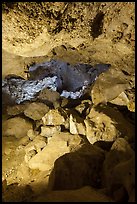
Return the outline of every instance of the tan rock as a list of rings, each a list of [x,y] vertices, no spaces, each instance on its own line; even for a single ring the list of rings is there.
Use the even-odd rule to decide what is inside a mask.
[[[130,100],[127,106],[129,111],[134,112],[135,112],[135,102],[136,101]]]
[[[123,91],[119,96],[109,102],[111,103],[122,106],[127,106],[129,104],[129,100],[127,96]]]
[[[50,110],[46,115],[42,117],[43,124],[46,125],[51,125],[56,126],[61,125],[65,123],[65,119],[63,115],[62,116],[58,109],[54,109],[56,110]]]
[[[131,193],[135,185],[135,154],[129,143],[123,138],[118,138],[113,144],[110,151],[107,153],[103,166],[103,175],[102,180],[104,185],[108,188],[111,193],[113,192],[115,194],[113,195],[117,200],[119,191],[118,190],[120,187],[125,188],[130,198],[130,193]],[[120,186],[119,187],[119,188],[116,188],[116,185]]]
[[[25,136],[21,138],[18,142],[19,146],[20,145],[26,146],[30,141],[28,137],[29,136]]]
[[[81,114],[83,114],[84,112],[84,114],[88,113],[88,109],[90,108],[92,103],[91,100],[83,100],[80,105],[79,105],[74,108]]]
[[[85,135],[86,133],[84,132],[86,132],[84,123],[83,122],[81,118],[80,117],[81,121],[77,122],[76,120],[77,119],[73,117],[71,113],[70,115],[70,123],[69,127],[71,135],[72,134],[78,134]]]
[[[46,104],[35,102],[33,103],[32,103],[29,105],[28,106],[25,110],[24,113],[26,116],[34,120],[38,120],[42,118],[49,110],[49,108]]]
[[[67,142],[63,141],[57,141],[53,143],[52,142],[47,145],[44,149],[29,160],[28,164],[29,168],[34,169],[39,169],[41,171],[49,170],[52,169],[54,164],[55,160],[64,154],[68,152],[69,152],[69,147],[67,146]]]
[[[28,129],[27,136],[28,136],[30,140],[34,140],[34,139],[38,134],[38,132],[37,132],[32,129],[30,129],[29,131]]]
[[[29,142],[29,144],[25,146],[25,151],[26,153],[32,150],[35,150],[36,152],[40,152],[42,148],[43,149],[46,145],[46,139],[44,137],[40,136],[36,136],[33,141]]]
[[[101,104],[91,109],[90,112],[84,121],[84,122],[86,126],[86,134],[87,138],[92,145],[94,142],[102,140],[107,141],[114,141],[119,137],[124,137],[126,136],[130,141],[134,141],[135,134],[134,127],[131,123],[126,120],[120,111],[109,106],[108,106]]]
[[[70,133],[73,134],[78,134],[78,132],[76,124],[73,119],[73,117],[71,113],[70,116]]]
[[[52,137],[51,136],[49,141],[48,139],[48,143],[41,152],[38,153],[28,161],[28,166],[32,169],[38,169],[42,171],[51,170],[53,167],[55,160],[66,153],[71,152],[69,151],[76,149],[74,148],[78,147],[82,140],[78,135],[71,135],[70,133],[58,132],[59,133],[55,133]]]
[[[28,130],[32,128],[32,124],[24,119],[20,117],[13,117],[15,118],[11,118],[5,121],[4,121],[2,125],[3,125],[2,129],[3,135],[10,136],[15,136],[16,138],[20,138],[26,136],[28,131]]]
[[[129,88],[129,86],[127,82],[124,78],[122,73],[119,71],[115,69],[110,69],[105,73],[99,76],[99,78],[97,79],[95,84],[92,90],[91,91],[91,95],[93,103],[96,105],[100,103],[105,102],[111,101],[117,97],[124,91],[128,88]]]
[[[26,145],[24,149],[26,153],[24,159],[27,164],[32,157],[33,157],[38,153],[46,146],[46,142],[45,138],[40,136],[36,136],[33,141],[32,141],[27,145]]]
[[[7,109],[7,114],[10,115],[14,116],[19,114],[23,113],[27,106],[27,104],[19,104],[21,105],[8,106]]]
[[[88,140],[91,144],[93,144],[97,141],[113,141],[120,135],[119,131],[118,131],[113,123],[113,121],[106,115],[105,114],[96,112],[93,108],[90,113],[92,114],[92,119],[91,119],[87,117],[84,121],[86,128],[86,136]]]
[[[60,106],[60,101],[59,103],[60,95],[58,92],[47,89],[43,89],[40,93],[38,97],[38,99],[43,100],[43,101],[46,100],[50,102],[51,103],[53,103],[54,107],[57,108]]]
[[[61,127],[59,126],[53,126],[55,127],[47,126],[43,126],[41,127],[41,131],[40,135],[45,137],[49,137],[54,136],[52,135],[58,132],[61,131]]]

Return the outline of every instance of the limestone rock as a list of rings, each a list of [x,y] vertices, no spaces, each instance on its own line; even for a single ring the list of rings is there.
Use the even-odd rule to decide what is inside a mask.
[[[106,72],[106,73],[101,75],[97,80],[91,92],[91,95],[93,103],[96,105],[102,102],[107,102],[112,100],[119,96],[120,94],[128,88],[129,88],[129,86],[126,80],[125,80],[123,75],[122,72],[118,71],[114,69],[111,69]]]
[[[7,113],[8,115],[12,115],[13,116],[18,115],[22,113],[23,113],[27,106],[27,104],[18,104],[20,105],[8,106],[7,109]]]
[[[114,99],[110,101],[111,103],[122,106],[127,106],[129,104],[129,100],[127,96],[123,91],[121,94],[120,92],[120,95]]]
[[[82,100],[81,104],[75,107],[75,108],[79,113],[83,115],[84,114],[85,116],[88,112],[90,108],[92,103],[91,100]]]
[[[132,202],[135,202],[135,170],[135,157],[132,157],[132,158],[126,161],[121,162],[117,165],[114,168],[111,172],[110,182],[110,186],[109,186],[112,192],[113,192],[113,196],[115,200],[119,202],[119,200],[117,200],[117,191],[120,187],[120,186],[124,188],[126,191],[124,195],[123,194],[123,198],[126,193],[127,193],[129,197],[130,200],[131,198],[131,192],[132,194]],[[117,184],[119,187],[116,188]]]
[[[118,138],[113,144],[111,148],[110,152],[107,153],[103,166],[103,175],[102,180],[103,178],[103,184],[108,188],[109,192],[114,193],[113,195],[115,199],[116,199],[118,191],[117,190],[121,188],[124,188],[130,197],[130,194],[133,189],[134,191],[135,181],[135,154],[133,150],[128,143],[124,138]]]
[[[30,159],[28,163],[29,168],[34,169],[38,169],[42,171],[49,170],[53,168],[54,163],[57,158],[68,152],[69,152],[69,147],[67,145],[67,141],[60,140],[56,139],[58,140],[54,140],[54,143],[51,139],[47,146],[44,147],[41,152],[40,152]]]
[[[38,134],[38,132],[37,132],[32,129],[30,129],[29,131],[28,129],[27,136],[28,136],[30,140],[34,140],[34,139]]]
[[[87,138],[91,144],[96,143],[94,142],[102,140],[109,141],[114,141],[119,137],[124,137],[126,136],[129,141],[134,141],[135,133],[134,129],[134,125],[133,125],[125,119],[121,112],[107,105],[108,106],[101,104],[103,105],[99,105],[91,109],[84,122],[86,126],[86,134]]]
[[[43,149],[46,145],[46,139],[44,137],[40,136],[36,136],[33,141],[29,142],[30,143],[26,146],[25,147],[25,151],[26,153],[29,152],[29,151],[34,149],[35,150],[37,151],[35,152],[40,152],[42,148]]]
[[[30,141],[28,137],[29,136],[25,136],[21,138],[18,142],[19,146],[20,145],[26,146]]]
[[[72,134],[78,134],[85,135],[86,133],[85,134],[86,130],[85,132],[85,126],[83,122],[81,118],[78,119],[81,119],[81,121],[77,122],[76,120],[77,119],[73,117],[71,113],[70,115],[70,125],[69,126],[71,135]]]
[[[44,137],[40,136],[36,136],[33,141],[31,141],[27,146],[26,144],[25,149],[26,155],[25,153],[25,158],[24,158],[26,163],[28,163],[31,158],[33,157],[43,149],[46,145],[46,141]]]
[[[127,106],[129,111],[134,112],[135,112],[135,101],[134,100],[130,100]]]
[[[49,108],[46,104],[35,102],[33,103],[32,103],[25,109],[24,114],[28,117],[34,120],[38,120],[41,119],[49,110]]]
[[[84,121],[86,128],[86,136],[88,140],[91,144],[93,144],[98,141],[114,141],[120,134],[118,130],[116,128],[114,123],[111,118],[103,113],[101,113],[97,112],[94,108],[92,110],[91,108],[90,114]],[[91,119],[90,117],[91,115]]]
[[[59,103],[60,95],[57,91],[55,91],[47,89],[43,89],[39,94],[38,99],[44,101],[46,101],[53,104],[55,108],[60,106],[60,101]]]
[[[54,165],[55,160],[66,153],[67,153],[73,150],[77,147],[78,147],[82,140],[78,135],[72,135],[69,133],[59,132],[54,134],[52,134],[54,135],[47,140],[47,145],[43,148],[41,152],[39,152],[33,157],[29,160],[28,164],[29,168],[34,169],[38,169],[42,171],[47,171],[52,169]]]
[[[81,145],[81,147],[75,151],[66,154],[57,159],[54,164],[54,168],[50,176],[49,183],[49,188],[53,190],[58,190],[75,189],[80,188],[87,185],[90,185],[94,187],[99,187],[100,185],[100,179],[101,171],[104,159],[104,151],[101,149],[97,147],[90,144],[83,144],[85,145]]]
[[[58,109],[54,109],[56,110],[49,110],[49,112],[42,117],[43,124],[46,125],[50,125],[57,126],[55,125],[59,126],[57,125],[63,125],[65,122],[66,118],[62,115]]]
[[[11,118],[3,122],[3,127],[2,132],[3,130],[3,135],[10,136],[15,136],[16,138],[20,138],[26,136],[28,131],[28,130],[32,128],[32,124],[26,120],[20,117],[13,117],[15,118]]]
[[[78,130],[77,129],[76,124],[73,120],[73,117],[71,113],[70,118],[70,133],[73,134],[78,134]]]
[[[43,126],[41,127],[41,131],[40,135],[45,137],[49,137],[54,136],[52,135],[58,132],[61,131],[61,127],[59,126],[53,126],[55,127],[49,126]]]

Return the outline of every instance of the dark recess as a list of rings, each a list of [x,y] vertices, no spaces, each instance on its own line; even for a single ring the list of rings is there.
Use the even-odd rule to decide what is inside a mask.
[[[98,36],[102,34],[103,26],[104,13],[103,12],[99,12],[95,17],[91,23],[91,35],[94,39],[98,37]]]

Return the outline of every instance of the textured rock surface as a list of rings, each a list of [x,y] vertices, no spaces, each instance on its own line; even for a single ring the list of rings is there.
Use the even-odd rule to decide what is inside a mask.
[[[28,105],[31,107],[31,102],[23,103],[21,106],[15,105],[15,101],[5,95],[6,100],[12,107],[2,106],[2,122],[6,124],[14,116],[20,116],[26,121],[32,121],[33,125],[27,131],[23,137],[17,137],[9,135],[14,129],[20,128],[20,134],[26,132],[20,124],[20,120],[16,120],[11,129],[5,129],[2,133],[2,201],[9,202],[61,201],[106,202],[135,202],[135,160],[134,156],[135,146],[135,133],[134,129],[135,125],[135,2],[23,2],[2,2],[2,78],[9,77],[8,74],[16,75],[26,80],[30,77],[34,77],[32,72],[29,74],[29,68],[42,63],[48,62],[52,59],[70,63],[72,66],[78,64],[88,64],[93,67],[97,64],[111,64],[111,68],[106,72],[100,75],[93,86],[90,93],[85,95],[82,100],[71,100],[68,98],[60,98],[57,92],[43,89],[38,98],[38,102],[44,103],[49,106],[49,109],[56,112],[57,119],[55,124],[62,115],[66,121],[58,126],[54,124],[52,119],[52,125],[43,124],[42,119],[34,121],[23,114]],[[100,150],[104,152],[104,160],[97,163],[101,170],[95,168],[92,173],[88,167],[96,167],[96,161],[93,163],[88,161],[94,160],[94,154],[90,156],[86,153],[78,154],[77,159],[71,160],[74,165],[69,165],[65,160],[60,164],[68,170],[66,172],[69,177],[74,178],[72,184],[78,186],[85,181],[89,182],[90,177],[93,183],[99,186],[95,189],[90,186],[86,186],[79,189],[71,190],[51,191],[49,187],[49,176],[52,177],[51,187],[53,188],[55,179],[50,170],[43,170],[48,168],[43,165],[49,165],[48,169],[61,159],[66,157],[66,148],[69,155],[73,154],[76,155],[82,144],[99,147]],[[55,176],[58,180],[62,181],[61,185],[71,185],[63,169],[59,168],[59,172],[64,172]],[[76,128],[80,125],[80,135],[70,134],[70,115],[72,115],[72,121]],[[89,140],[81,131],[85,131],[85,127],[89,137],[92,138],[93,145],[89,144]],[[33,164],[34,169],[28,167],[29,162],[35,158],[39,158]],[[56,129],[55,134],[49,137],[45,137],[46,129],[49,136],[52,131]],[[41,154],[43,150],[49,146],[46,156]],[[72,169],[78,169],[77,172],[72,173]],[[65,179],[65,184],[62,180],[62,174]],[[83,122],[80,120],[87,121],[87,125]],[[67,90],[63,94],[68,95]],[[27,162],[25,162],[25,156],[27,156]],[[64,156],[59,157],[59,153]],[[96,160],[99,161],[99,155]],[[108,194],[111,198],[106,197]],[[8,131],[8,135],[4,134]],[[46,147],[42,147],[46,143]],[[69,167],[66,167],[66,162]],[[35,77],[40,76],[36,74]]]
[[[128,197],[130,197],[130,192],[131,194],[132,190],[135,190],[135,154],[133,150],[125,139],[121,138],[118,138],[113,144],[111,148],[110,152],[107,153],[106,158],[104,162],[103,168],[104,170],[104,180],[105,184],[111,193],[113,192],[113,195],[115,198],[116,199],[117,193],[115,195],[114,192],[116,191],[122,187],[126,190],[124,194],[128,193]],[[119,198],[122,199],[122,197]],[[119,200],[117,200],[117,201],[121,201]]]
[[[39,120],[49,111],[49,107],[47,105],[42,103],[38,103],[34,102],[35,103],[32,103],[29,105],[27,107],[24,111],[24,114],[28,117],[34,120]]]
[[[77,189],[82,187],[83,186],[90,185],[94,187],[99,187],[100,185],[100,179],[102,166],[104,159],[104,151],[101,149],[97,147],[90,145],[82,145],[77,151],[66,154],[61,157],[55,161],[53,172],[51,173],[49,185],[53,190],[73,189]]]
[[[42,117],[43,124],[45,125],[49,125],[56,126],[61,125],[65,123],[65,119],[63,115],[62,116],[60,112],[57,108],[56,110],[50,110],[46,115]]]
[[[117,109],[112,108],[105,105],[100,105],[93,108],[91,109],[90,113],[89,113],[84,121],[86,126],[86,134],[87,138],[91,144],[95,143],[95,142],[100,140],[111,141],[115,141],[117,137],[124,137],[126,136],[130,141],[134,141],[135,137],[135,132],[134,125],[133,125],[124,118],[123,114]]]
[[[25,119],[18,117],[14,117],[16,118],[12,118],[7,120],[3,123],[3,135],[10,136],[15,136],[16,138],[20,138],[25,136],[27,135],[27,131],[32,128],[32,125],[29,121],[28,123]]]
[[[29,168],[34,169],[38,169],[42,171],[49,170],[51,170],[53,167],[55,160],[62,155],[68,152],[69,152],[69,147],[67,145],[67,141],[59,140],[58,141],[59,137],[58,137],[54,142],[50,142],[53,140],[50,141],[49,145],[47,145],[44,149],[29,160],[28,164]]]

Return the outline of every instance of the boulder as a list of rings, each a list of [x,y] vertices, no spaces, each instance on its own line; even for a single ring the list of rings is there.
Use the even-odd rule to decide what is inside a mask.
[[[65,123],[66,119],[67,116],[62,115],[60,111],[57,109],[51,109],[53,110],[49,110],[49,112],[42,117],[43,124],[46,125],[51,125],[55,126],[62,125]]]
[[[28,130],[32,128],[32,123],[20,117],[13,117],[15,118],[11,118],[3,122],[3,127],[2,129],[3,135],[10,136],[15,136],[16,138],[20,138],[26,136],[28,131]]]
[[[38,169],[42,171],[45,171],[50,170],[53,168],[55,160],[61,156],[71,151],[77,147],[81,143],[82,139],[77,135],[72,135],[69,133],[59,132],[54,134],[52,134],[54,135],[47,140],[47,145],[39,152],[32,157],[28,162],[28,164],[29,168],[34,169]]]
[[[83,119],[77,116],[76,117],[76,118],[72,116],[74,115],[70,114],[70,122],[69,120],[70,124],[69,127],[71,135],[72,134],[78,134],[85,135],[86,133],[86,131]]]
[[[49,111],[49,107],[45,104],[44,103],[32,102],[34,103],[30,103],[30,105],[28,105],[24,112],[25,115],[30,118],[34,120],[39,120]]]
[[[110,150],[107,154],[103,165],[103,173],[102,182],[104,186],[108,188],[108,192],[112,195],[116,201],[123,201],[127,195],[127,193],[130,198],[130,193],[134,190],[135,182],[135,155],[134,151],[130,146],[128,142],[123,138],[118,138],[113,144]]]
[[[59,126],[43,126],[41,127],[41,131],[40,135],[44,137],[49,137],[54,136],[52,135],[58,132],[61,131],[61,127]]]
[[[111,107],[107,105],[99,104],[101,105],[96,106],[92,108],[84,121],[86,128],[86,136],[90,143],[93,144],[98,141],[115,141],[117,138],[122,137],[127,137],[127,140],[132,141],[134,141],[135,136],[135,132],[134,125],[129,122],[129,121],[125,119],[123,114],[116,108]]]
[[[56,160],[54,164],[54,168],[51,174],[50,173],[49,185],[49,189],[56,190],[67,190],[80,188],[84,186],[89,185],[93,187],[99,187],[100,185],[101,179],[100,181],[103,162],[105,157],[104,152],[101,148],[94,146],[90,144],[82,144],[84,145],[79,145],[80,147],[74,151],[73,151],[62,156]]]

